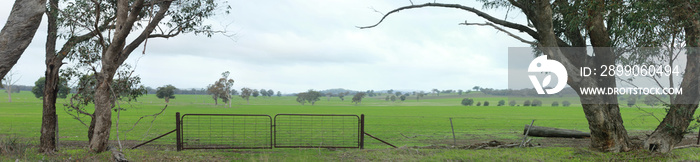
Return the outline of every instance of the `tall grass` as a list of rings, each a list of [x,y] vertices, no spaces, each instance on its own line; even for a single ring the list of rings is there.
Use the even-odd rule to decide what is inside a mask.
[[[15,135],[11,135],[9,136],[0,136],[0,155],[7,156],[23,156],[23,155],[30,146],[28,142],[23,140],[17,136]]]

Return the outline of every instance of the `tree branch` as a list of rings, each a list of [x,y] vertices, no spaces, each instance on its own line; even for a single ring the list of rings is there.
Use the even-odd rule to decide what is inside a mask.
[[[181,28],[177,28],[179,29],[174,33],[170,32],[169,34],[152,34],[148,35],[148,38],[167,38],[174,37],[180,34],[181,32]]]
[[[73,117],[73,119],[77,120],[86,127],[90,127],[88,125],[79,118],[79,116],[69,113],[67,109],[64,109],[65,112]]]
[[[160,112],[154,114],[141,116],[133,125],[131,129],[126,130],[125,133],[127,133],[133,130],[136,126],[143,118],[151,116],[155,118],[151,121],[152,124],[155,119],[156,119],[158,115],[162,114],[166,109],[168,105],[167,104],[163,107],[165,108],[162,108]]]
[[[117,63],[121,64],[125,60],[126,60],[131,52],[141,44],[144,40],[148,38],[150,34],[164,17],[170,7],[171,1],[164,1],[161,5],[158,12],[156,14],[153,18],[153,21],[148,24],[137,38],[133,40],[130,44],[125,47],[119,55],[118,61]]]
[[[363,29],[372,28],[377,26],[381,23],[390,15],[394,13],[404,10],[419,8],[428,7],[439,7],[452,8],[459,9],[471,12],[493,23],[500,25],[526,33],[535,39],[539,40],[539,34],[534,30],[526,26],[519,24],[514,23],[496,18],[488,14],[471,7],[463,6],[459,4],[453,4],[431,3],[426,3],[419,5],[413,5],[401,7],[393,10],[384,15],[376,24],[362,27],[358,26],[358,28]]]
[[[110,22],[114,20],[115,16],[103,22],[103,24],[98,27],[97,28],[97,29],[85,34],[78,36],[74,36],[68,39],[68,41],[66,42],[58,53],[56,53],[56,57],[58,58],[53,61],[62,61],[68,54],[70,52],[74,49],[72,48],[79,43],[82,42],[89,40],[97,35],[98,35],[98,33],[107,29],[113,29],[116,27],[113,25],[109,25]]]
[[[504,32],[510,36],[524,43],[532,45],[538,45],[535,42],[526,40],[508,31],[493,24],[488,22],[482,23],[469,23],[466,21],[463,23],[458,24],[461,25],[471,25],[486,26],[490,26],[500,31]]]

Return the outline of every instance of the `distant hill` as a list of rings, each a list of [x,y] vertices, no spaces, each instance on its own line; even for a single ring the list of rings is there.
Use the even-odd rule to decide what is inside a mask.
[[[319,91],[319,92],[323,94],[331,92],[329,93],[333,94],[337,94],[339,93],[350,92],[352,94],[356,93],[357,92],[359,91],[345,89],[341,88],[336,88],[334,89],[323,90]]]

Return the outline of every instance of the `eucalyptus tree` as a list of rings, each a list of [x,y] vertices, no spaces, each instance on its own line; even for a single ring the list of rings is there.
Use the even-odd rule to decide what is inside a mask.
[[[215,100],[215,105],[218,105],[218,99],[221,99],[225,104],[229,104],[229,107],[231,107],[231,103],[230,101],[232,97],[232,87],[234,83],[234,80],[229,78],[230,73],[231,72],[227,71],[221,74],[222,77],[220,78],[212,84],[210,84],[207,88],[207,92],[213,97],[211,98]]]
[[[61,9],[58,0],[51,0],[49,4],[49,31],[47,38],[46,59],[47,68],[46,73],[47,82],[45,90],[45,104],[42,126],[42,145],[51,138],[51,122],[56,120],[50,116],[55,116],[55,108],[51,109],[51,98],[55,98],[55,89],[50,82],[58,83],[57,75],[64,58],[69,56],[81,61],[86,60],[98,60],[99,65],[92,66],[92,73],[97,81],[95,85],[94,98],[94,126],[88,130],[90,136],[89,149],[93,152],[101,152],[106,150],[112,123],[110,110],[114,103],[115,97],[111,95],[111,84],[118,70],[134,50],[150,38],[170,38],[185,33],[203,34],[209,36],[215,34],[210,25],[204,24],[204,20],[212,16],[220,9],[219,2],[213,1],[147,1],[143,0],[87,1],[76,1],[66,2],[65,8]],[[59,52],[55,50],[57,38],[67,38],[66,42]],[[43,152],[52,151],[49,147],[42,147]],[[226,7],[226,12],[230,9]],[[82,55],[86,53],[90,55]]]
[[[359,92],[357,93],[353,96],[352,101],[356,105],[362,102],[362,100],[366,95],[367,94],[363,92]]]
[[[166,86],[158,87],[157,89],[156,96],[161,99],[164,99],[166,103],[169,103],[170,98],[171,99],[175,99],[174,92],[177,88],[171,85],[164,85]]]
[[[12,94],[14,90],[12,89],[14,85],[18,82],[21,77],[19,78],[17,78],[15,77],[16,73],[11,72],[3,78],[0,78],[0,87],[3,87],[8,95],[8,102],[12,102]],[[18,90],[17,90],[18,92],[20,91]]]
[[[254,97],[258,97],[260,95],[260,91],[259,91],[255,89],[253,89],[252,96]]]
[[[254,90],[250,88],[245,87],[241,89],[241,93],[240,96],[241,98],[246,100],[247,104],[249,104],[249,99],[252,94]]]
[[[86,74],[85,69],[71,68],[64,74],[72,78],[77,76],[76,92],[71,95],[68,102],[63,104],[66,112],[74,119],[78,121],[90,130],[94,130],[96,126],[96,117],[94,109],[88,107],[95,103],[95,88],[98,83],[97,74]],[[124,107],[119,106],[119,101],[129,102],[137,100],[137,98],[147,93],[145,87],[141,83],[140,76],[133,75],[133,71],[129,65],[124,65],[115,75],[115,79],[110,83],[111,87],[110,92],[114,100],[112,100],[112,107],[109,107],[109,111],[115,111],[125,110]],[[88,141],[92,141],[95,137],[92,131],[87,132]],[[90,121],[87,124],[84,120],[84,117],[89,117]],[[53,135],[54,131],[47,134]],[[45,151],[48,153],[49,149]]]
[[[264,97],[268,95],[267,92],[268,91],[264,89],[260,89],[259,91],[260,92],[258,93]]]
[[[648,136],[643,145],[647,149],[652,151],[669,152],[674,148],[676,144],[680,143],[690,124],[700,101],[700,93],[698,86],[700,82],[700,15],[700,2],[691,0],[669,0],[665,1],[635,1],[634,13],[630,14],[628,29],[635,34],[630,34],[628,39],[643,45],[662,48],[662,52],[654,53],[650,56],[640,56],[647,57],[658,62],[665,62],[672,66],[680,52],[685,52],[686,65],[682,77],[681,81],[678,87],[684,89],[683,94],[668,94],[670,103],[665,103],[668,107],[668,112],[661,122],[656,128],[653,133]],[[669,77],[669,87],[673,88],[675,85],[672,77]]]

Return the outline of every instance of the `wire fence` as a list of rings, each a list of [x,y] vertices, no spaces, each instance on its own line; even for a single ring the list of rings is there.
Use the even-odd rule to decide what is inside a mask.
[[[524,126],[534,119],[536,120],[534,125],[578,130],[588,132],[588,124],[584,116],[576,118],[558,117],[537,118],[513,116],[509,117],[487,116],[429,116],[374,115],[368,114],[365,120],[365,131],[398,146],[453,145],[453,140],[450,122],[452,117],[457,145],[467,144],[482,140],[495,139],[517,139],[521,138]],[[239,138],[254,139],[261,142],[249,142],[231,141],[225,137],[212,134],[211,138],[216,139],[211,141],[203,140],[203,138],[209,138],[209,134],[201,133],[183,135],[189,138],[190,146],[200,145],[210,143],[222,143],[228,146],[243,146],[233,144],[234,142],[252,146],[262,145],[263,138],[270,142],[270,133],[261,133],[263,128],[266,132],[270,132],[270,119],[266,117],[266,121],[256,121],[261,119],[233,119],[225,117],[207,118],[196,118],[185,117],[192,122],[209,120],[213,123],[219,123],[203,126],[199,129],[212,129],[222,134],[227,134],[233,138]],[[129,131],[140,115],[123,115],[120,124],[120,136],[122,140],[136,144],[156,137],[175,128],[173,114],[164,113],[151,123],[151,119],[143,119],[134,130]],[[28,118],[24,116],[33,116],[36,114],[18,114],[0,114],[0,137],[5,136],[18,135],[37,145],[40,134],[41,118]],[[334,143],[328,137],[336,136],[344,139],[357,138],[358,132],[353,132],[330,129],[324,130],[320,129],[306,132],[291,133],[291,129],[285,130],[283,123],[278,123],[279,136],[289,138],[284,141],[281,137],[277,142],[282,146],[294,142],[304,144],[310,143],[318,145]],[[59,111],[59,128],[60,146],[72,141],[83,142],[87,141],[87,127]],[[625,127],[631,132],[642,130],[653,130],[658,123],[653,117],[639,115],[640,114],[622,114],[625,119]],[[349,129],[358,126],[354,118],[354,124],[348,119],[340,119],[318,118],[303,120],[293,118],[283,119],[280,116],[280,120],[295,121],[289,124],[300,124],[294,122],[304,122],[306,126],[322,127],[332,121]],[[153,142],[153,144],[166,145],[174,145],[177,139],[173,134]],[[245,125],[234,125],[230,127],[249,127],[245,133],[227,129],[222,123],[230,121],[229,123],[250,123]],[[388,148],[385,144],[365,137],[365,148]],[[297,137],[302,133],[306,133],[315,140]],[[348,143],[337,143],[343,146],[357,146],[353,141]],[[114,123],[111,140],[116,140]],[[203,131],[183,125],[185,129],[196,131]],[[89,116],[83,119],[89,123]],[[14,120],[12,119],[33,119],[31,120]],[[131,111],[143,111],[138,109],[130,110]],[[264,129],[262,125],[267,125]]]
[[[500,118],[478,117],[461,117],[457,116],[453,117],[417,116],[377,116],[367,115],[365,122],[365,131],[397,146],[402,146],[455,145],[459,146],[492,140],[498,140],[509,139],[516,140],[521,139],[525,125],[529,124],[534,119],[518,118],[512,118],[508,119]],[[547,120],[536,120],[535,125],[555,127],[578,130],[587,132],[588,125],[583,119],[583,122],[571,121],[571,119],[549,119]],[[365,148],[386,148],[387,146],[378,141],[370,139],[365,139]],[[449,122],[452,117],[452,124]],[[455,136],[452,134],[453,128]]]

